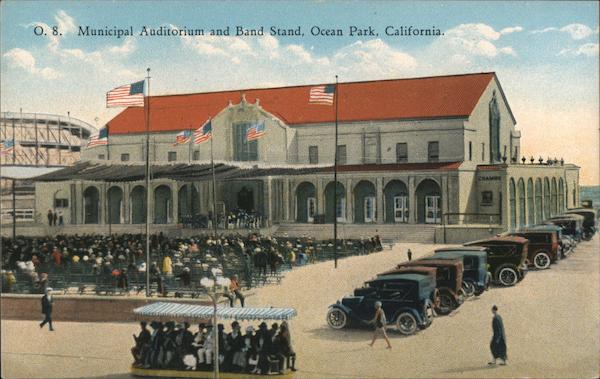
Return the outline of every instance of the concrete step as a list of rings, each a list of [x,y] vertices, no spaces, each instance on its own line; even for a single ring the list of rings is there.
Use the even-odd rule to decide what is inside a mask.
[[[433,243],[435,235],[436,225],[396,224],[338,224],[338,238],[353,238],[370,237],[377,234],[384,240],[411,242]],[[273,235],[294,237],[311,236],[317,239],[325,239],[332,238],[333,232],[333,224],[293,224],[280,224]]]

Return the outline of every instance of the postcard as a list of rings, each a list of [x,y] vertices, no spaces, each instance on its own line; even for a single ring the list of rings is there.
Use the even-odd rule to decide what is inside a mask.
[[[600,268],[598,218],[600,208],[599,11],[598,2],[351,1],[6,1],[0,3],[0,89],[1,367],[2,378],[128,378],[133,377],[236,378],[269,376],[288,378],[590,378],[600,376]]]

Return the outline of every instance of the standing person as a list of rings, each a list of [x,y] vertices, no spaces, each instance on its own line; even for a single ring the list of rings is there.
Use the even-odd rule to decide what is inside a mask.
[[[47,218],[49,227],[50,226],[52,226],[53,218],[54,220],[53,215],[53,213],[51,209],[49,209],[47,213]]]
[[[391,349],[392,347],[389,340],[385,330],[386,324],[386,319],[385,314],[382,307],[382,303],[378,300],[375,304],[375,308],[376,310],[374,319],[370,322],[375,324],[375,329],[372,340],[369,346],[373,346],[377,338],[378,334],[382,334],[387,344],[387,349]]]
[[[134,358],[134,367],[141,367],[146,353],[149,348],[151,337],[150,331],[147,328],[147,323],[144,321],[140,322],[141,330],[138,336],[132,334],[136,345],[130,350]]]
[[[498,313],[498,308],[495,304],[492,308],[492,312],[494,315],[492,323],[493,334],[492,339],[490,346],[491,352],[493,356],[493,360],[488,363],[490,365],[495,365],[498,358],[499,358],[503,361],[499,365],[506,365],[507,357],[507,351],[506,340],[502,318]]]
[[[286,321],[283,321],[280,327],[278,346],[282,355],[286,358],[288,368],[292,371],[298,371],[295,367],[296,359],[296,354],[292,346],[291,337],[288,325]],[[280,371],[283,371],[283,362],[280,365]]]
[[[52,224],[53,226],[57,226],[58,214],[59,213],[55,212],[53,214],[53,220]]]
[[[60,226],[64,226],[64,219],[62,211],[59,211],[58,218],[58,225]]]
[[[53,300],[51,292],[53,288],[47,287],[44,295],[41,300],[42,312],[45,316],[44,320],[39,324],[41,329],[47,323],[48,323],[50,331],[54,331],[52,323],[52,316]]]
[[[409,248],[407,252],[408,261],[411,261],[412,259],[412,252]]]
[[[241,292],[241,288],[239,282],[238,276],[237,275],[233,275],[230,279],[229,292],[224,295],[229,299],[230,303],[230,307],[234,307],[234,302],[237,297],[240,301],[241,307],[244,307],[244,304],[245,298]]]

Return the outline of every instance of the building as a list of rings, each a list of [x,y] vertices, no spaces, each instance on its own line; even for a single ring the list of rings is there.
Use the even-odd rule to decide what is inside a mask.
[[[553,159],[542,161],[520,155],[520,131],[495,72],[474,74],[345,83],[339,84],[337,93],[339,137],[337,147],[334,140],[335,106],[309,104],[310,85],[150,97],[150,160],[156,173],[151,184],[151,220],[157,224],[177,224],[185,214],[209,214],[212,209],[212,186],[210,172],[211,144],[174,144],[178,132],[199,128],[207,119],[212,118],[214,160],[220,165],[216,190],[219,213],[239,208],[258,211],[267,225],[333,222],[334,215],[343,224],[395,224],[399,229],[404,224],[442,224],[444,228],[485,227],[486,231],[506,229],[534,223],[579,203],[578,166]],[[108,123],[109,144],[83,150],[81,168],[59,175],[49,174],[40,178],[38,210],[50,206],[50,192],[63,191],[72,205],[69,224],[132,224],[145,222],[145,190],[143,176],[145,121],[144,108],[127,108]],[[259,140],[247,141],[245,134],[248,126],[264,122],[265,133]],[[334,211],[333,161],[336,149],[339,163],[336,207]],[[131,176],[123,177],[125,169]]]
[[[14,148],[8,153],[0,155],[1,172],[0,177],[0,197],[1,219],[3,223],[12,222],[13,202],[13,178],[15,181],[15,209],[18,221],[33,221],[36,217],[35,213],[34,184],[30,178],[68,166],[80,161],[80,153],[90,135],[95,132],[95,128],[89,124],[74,117],[40,113],[2,112],[0,116],[0,144],[4,145],[5,141],[14,141]],[[48,207],[55,210],[69,205],[64,202],[59,202]]]

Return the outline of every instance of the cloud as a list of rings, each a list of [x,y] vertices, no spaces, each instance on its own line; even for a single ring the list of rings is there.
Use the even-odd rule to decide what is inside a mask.
[[[392,47],[380,39],[376,39],[365,41],[358,41],[340,49],[334,54],[332,59],[333,67],[337,67],[344,74],[345,78],[350,77],[357,79],[368,77],[373,78],[385,78],[401,76],[414,71],[418,67],[418,62],[413,56],[398,49]]]
[[[554,27],[549,27],[542,29],[534,30],[530,33],[535,34],[541,34],[549,32],[560,32],[569,34],[572,39],[577,40],[583,39],[588,37],[594,34],[598,34],[598,27],[595,31],[586,25],[577,23],[572,23],[574,24],[569,24],[560,28]]]
[[[523,31],[523,27],[519,26],[515,26],[513,27],[509,27],[503,28],[500,32],[501,35],[504,35],[519,32]]]
[[[488,60],[501,55],[507,55],[516,56],[515,50],[509,46],[499,46],[499,41],[503,35],[520,31],[522,28],[518,26],[506,28],[499,32],[487,24],[479,23],[473,23],[469,24],[461,24],[446,31],[444,36],[438,38],[431,43],[429,47],[425,49],[425,55],[424,60],[431,61],[441,56],[448,57],[453,57],[454,62],[461,62],[468,64],[481,59]]]
[[[587,43],[582,45],[581,45],[576,48],[567,48],[560,51],[557,55],[566,56],[580,56],[582,55],[588,57],[593,57],[599,55],[599,43]]]
[[[55,70],[49,67],[40,68],[36,66],[36,61],[32,54],[28,51],[20,48],[13,48],[3,55],[8,61],[11,66],[19,68],[37,76],[50,80],[59,78],[63,75]]]

